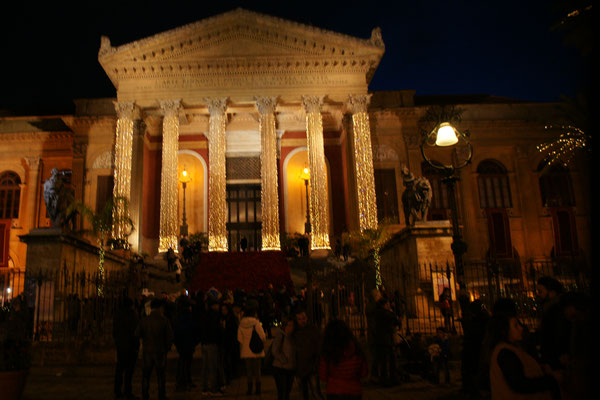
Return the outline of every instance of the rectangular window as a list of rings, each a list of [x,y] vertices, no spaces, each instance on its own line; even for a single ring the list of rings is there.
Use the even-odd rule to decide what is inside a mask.
[[[397,197],[396,178],[395,169],[375,169],[374,172],[376,196],[378,219],[380,221],[387,219],[394,223],[399,223],[398,201]]]
[[[103,176],[97,176],[97,183],[96,200],[95,209],[96,213],[100,213],[105,206],[107,202],[111,200],[113,196],[114,180],[114,175],[105,175]]]

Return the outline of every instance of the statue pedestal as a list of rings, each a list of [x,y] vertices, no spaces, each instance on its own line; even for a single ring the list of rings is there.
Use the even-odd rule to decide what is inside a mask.
[[[408,325],[412,331],[421,331],[425,333],[435,333],[435,329],[439,326],[444,326],[444,320],[438,306],[439,297],[445,288],[450,288],[452,299],[456,299],[454,257],[451,248],[452,240],[452,228],[449,221],[429,221],[425,222],[417,222],[414,227],[405,228],[393,236],[380,252],[381,272],[383,283],[388,293],[397,291],[406,304],[407,320]]]
[[[99,248],[80,238],[64,232],[59,228],[39,228],[30,230],[28,234],[20,236],[20,240],[27,244],[26,272],[33,275],[41,273],[46,275],[65,267],[69,273],[79,273],[94,274],[98,271]],[[116,270],[123,270],[128,261],[108,251],[105,255],[105,261],[104,265],[105,271],[109,273]]]

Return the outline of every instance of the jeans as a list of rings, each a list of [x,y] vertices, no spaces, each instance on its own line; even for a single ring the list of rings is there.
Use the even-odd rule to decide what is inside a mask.
[[[219,349],[217,344],[204,344],[201,346],[202,358],[202,383],[203,391],[217,392],[223,384],[223,378],[221,373],[222,369],[219,364]]]
[[[156,370],[158,385],[158,394],[159,400],[164,400],[166,397],[166,368],[167,360],[166,353],[143,353],[142,395],[143,399],[145,400],[149,399],[149,393],[150,377],[154,368]]]
[[[132,379],[138,355],[138,351],[121,351],[117,350],[117,361],[115,373],[114,388],[115,395],[119,395],[123,394],[130,397],[132,393]]]
[[[294,371],[275,367],[273,367],[273,376],[277,389],[277,400],[290,400],[290,393],[293,386],[294,378]]]
[[[314,374],[309,375],[304,377],[298,377],[301,395],[303,400],[316,399],[323,400],[323,396],[321,392],[319,379],[318,375]]]
[[[179,356],[177,364],[176,385],[177,389],[184,389],[190,386],[192,382],[191,375],[191,366],[193,358],[193,351],[184,351],[179,353]]]

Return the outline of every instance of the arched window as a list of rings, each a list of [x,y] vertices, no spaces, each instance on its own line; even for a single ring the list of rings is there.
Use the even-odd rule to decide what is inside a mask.
[[[506,169],[502,164],[494,160],[486,160],[481,162],[477,168],[480,204],[486,215],[488,220],[488,226],[490,245],[489,253],[492,258],[501,259],[512,259],[514,256],[512,246],[507,209],[512,207],[511,194],[508,176]]]
[[[11,171],[5,171],[0,174],[0,219],[13,219],[18,218],[19,214],[20,198],[20,187],[21,181],[19,175]]]
[[[450,210],[449,204],[447,187],[442,180],[443,177],[437,169],[432,166],[427,162],[423,162],[421,166],[423,176],[430,182],[432,194],[431,204],[428,213],[427,220],[445,220],[449,219]]]
[[[540,174],[539,181],[542,205],[547,208],[552,218],[554,239],[554,255],[558,257],[570,257],[578,254],[578,242],[573,209],[575,202],[570,174],[569,170],[565,167],[560,165],[553,165],[547,168],[544,162],[539,164],[538,171]]]

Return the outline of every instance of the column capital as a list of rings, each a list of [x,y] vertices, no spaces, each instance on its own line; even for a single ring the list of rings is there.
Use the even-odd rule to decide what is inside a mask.
[[[277,104],[278,96],[255,96],[254,98],[256,102],[256,107],[261,115],[274,114]]]
[[[115,109],[118,118],[125,118],[133,120],[139,117],[137,111],[138,111],[134,101],[130,102],[121,102],[115,101],[113,102]]]
[[[225,114],[227,107],[228,97],[221,98],[205,98],[204,100],[207,104],[208,110],[211,116],[219,116]]]
[[[41,159],[40,157],[34,157],[36,156],[31,157],[27,156],[29,157],[24,157],[24,160],[29,169],[29,170],[33,170],[37,171],[38,170],[40,165]]]
[[[348,109],[354,114],[362,112],[367,112],[368,105],[373,94],[364,94],[362,95],[349,95],[347,102]]]
[[[323,105],[324,96],[302,96],[302,102],[304,109],[306,113],[320,113]]]
[[[164,116],[178,116],[179,109],[181,108],[181,99],[169,99],[165,100],[159,100],[159,104]]]

